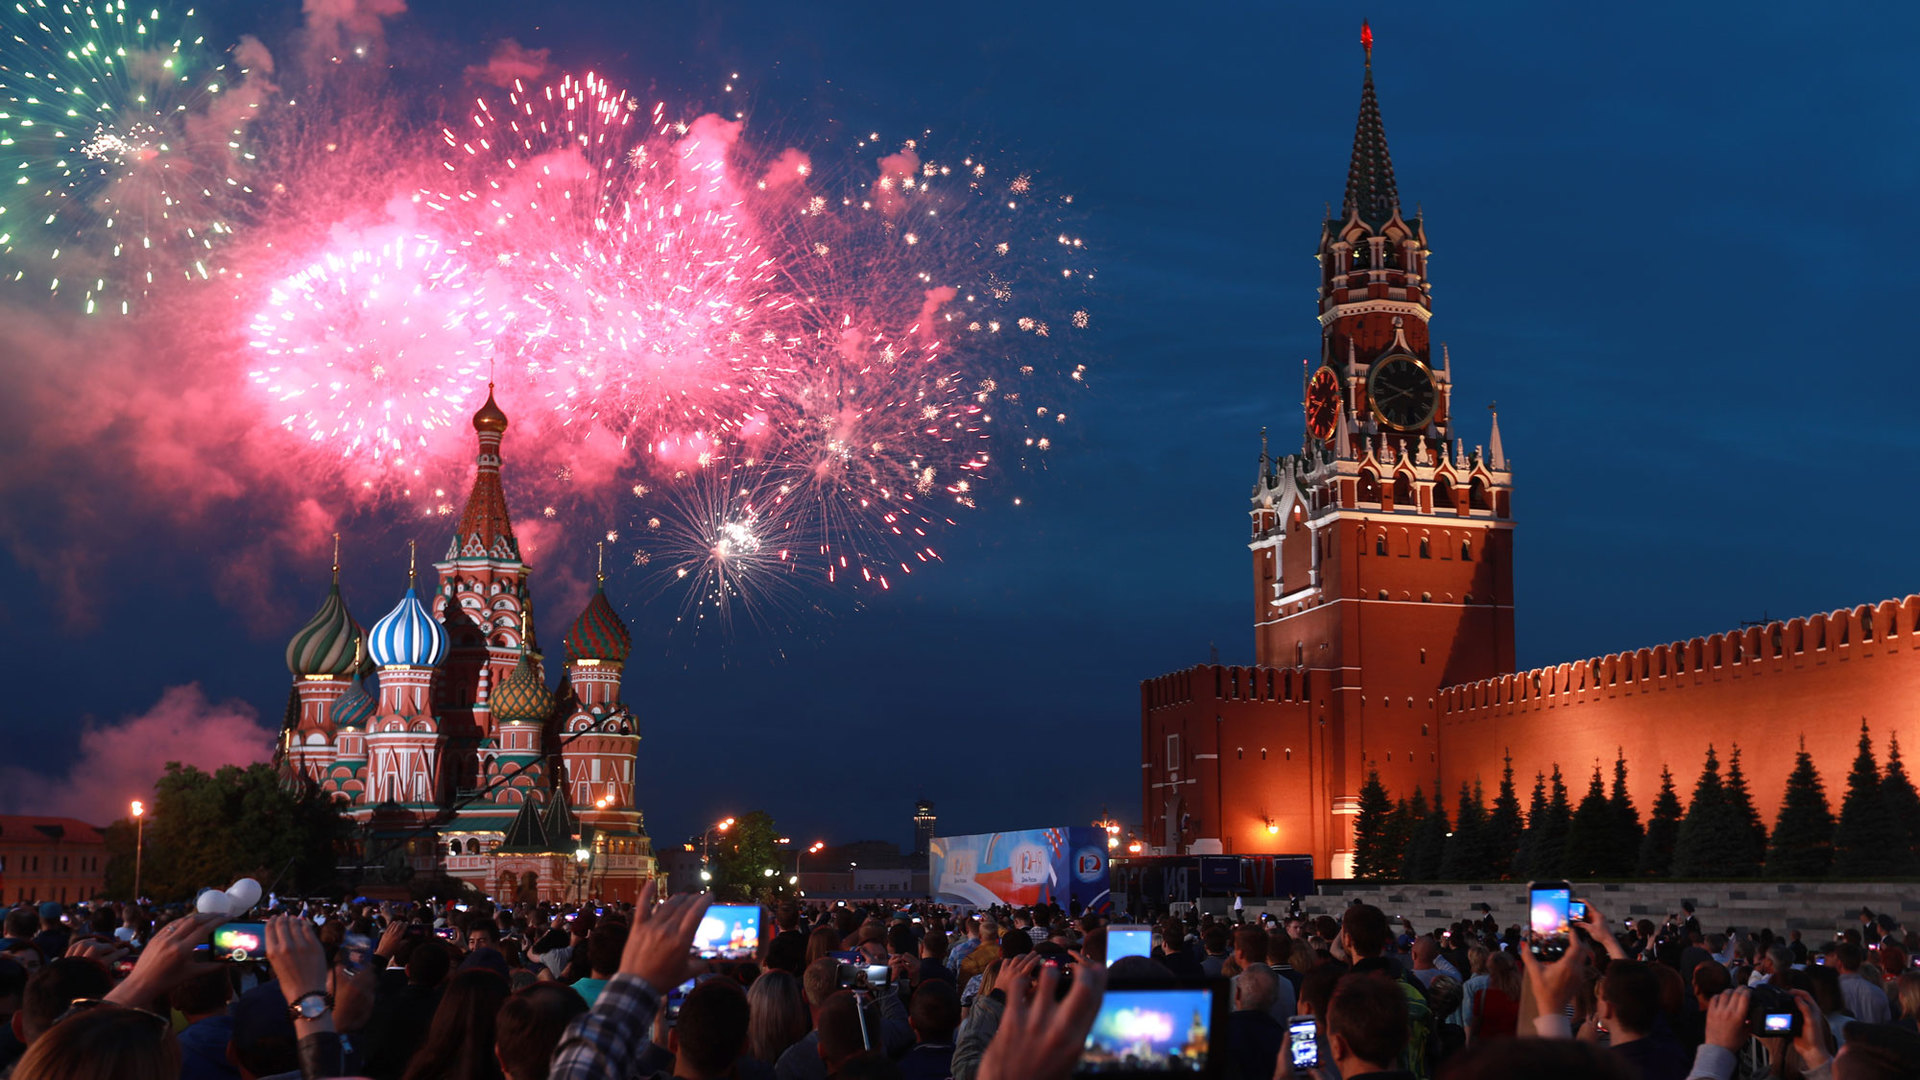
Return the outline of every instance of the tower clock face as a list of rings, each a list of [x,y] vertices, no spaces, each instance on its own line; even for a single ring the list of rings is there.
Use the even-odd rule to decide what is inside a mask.
[[[1433,377],[1427,366],[1415,357],[1396,353],[1373,363],[1368,378],[1368,390],[1374,413],[1383,424],[1406,432],[1424,427],[1433,417],[1437,404],[1437,391]]]
[[[1332,439],[1337,424],[1340,399],[1338,378],[1330,367],[1322,366],[1313,375],[1308,385],[1305,403],[1306,424],[1309,432],[1315,439],[1324,442]]]

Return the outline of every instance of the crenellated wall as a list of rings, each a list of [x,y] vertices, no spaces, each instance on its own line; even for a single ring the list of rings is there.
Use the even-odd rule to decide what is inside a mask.
[[[1504,754],[1511,752],[1523,800],[1533,774],[1560,764],[1574,800],[1580,798],[1596,761],[1608,775],[1617,750],[1625,750],[1633,799],[1644,816],[1658,791],[1660,767],[1669,766],[1684,805],[1712,743],[1724,768],[1736,744],[1758,809],[1770,827],[1802,737],[1837,811],[1863,719],[1867,721],[1882,765],[1889,737],[1905,733],[1910,748],[1920,746],[1920,595],[1752,627],[1444,688],[1437,701],[1442,782],[1449,793],[1478,777],[1490,791],[1499,779]]]

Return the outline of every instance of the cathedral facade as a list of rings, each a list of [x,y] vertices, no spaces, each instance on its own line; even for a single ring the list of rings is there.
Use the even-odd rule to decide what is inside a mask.
[[[368,858],[412,876],[446,875],[501,900],[635,899],[656,865],[636,799],[637,721],[621,697],[623,671],[631,650],[630,635],[600,586],[564,635],[564,680],[550,688],[536,631],[527,565],[515,537],[501,482],[501,448],[508,425],[489,388],[487,403],[472,417],[478,446],[476,480],[444,558],[433,566],[438,583],[423,597],[410,565],[408,588],[394,608],[366,631],[350,616],[340,590],[337,557],[332,588],[313,618],[290,640],[285,656],[294,680],[277,758],[284,776],[338,798],[362,832]]]
[[[1263,442],[1250,507],[1255,665],[1202,665],[1142,683],[1142,838],[1157,852],[1309,852],[1320,876],[1350,877],[1359,792],[1374,771],[1395,798],[1423,788],[1451,803],[1463,782],[1495,789],[1509,757],[1522,783],[1558,763],[1576,788],[1591,766],[1626,755],[1635,805],[1650,808],[1664,763],[1688,789],[1708,746],[1741,745],[1757,807],[1770,823],[1800,739],[1835,784],[1852,758],[1862,717],[1894,730],[1920,709],[1920,596],[1516,673],[1512,565],[1514,476],[1495,417],[1471,435],[1456,424],[1448,350],[1432,348],[1428,245],[1422,222],[1402,210],[1373,81],[1370,32],[1362,34],[1368,62],[1341,213],[1325,221],[1318,248],[1321,355],[1303,384],[1301,451],[1275,458]]]

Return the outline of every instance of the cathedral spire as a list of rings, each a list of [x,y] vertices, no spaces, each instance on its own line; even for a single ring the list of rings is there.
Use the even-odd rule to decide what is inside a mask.
[[[1399,211],[1398,195],[1374,86],[1371,59],[1373,38],[1370,26],[1363,20],[1362,41],[1365,57],[1365,72],[1363,90],[1343,208],[1343,218],[1357,216],[1369,225],[1378,225],[1392,218]]]
[[[478,445],[476,478],[448,553],[448,560],[478,557],[518,561],[520,557],[500,479],[502,438],[508,426],[507,417],[494,401],[493,385],[490,381],[487,400],[472,418]]]
[[[1492,470],[1503,471],[1507,468],[1500,431],[1498,426],[1497,403],[1493,403],[1488,406],[1491,417],[1491,429],[1488,447],[1489,451],[1489,463]]]

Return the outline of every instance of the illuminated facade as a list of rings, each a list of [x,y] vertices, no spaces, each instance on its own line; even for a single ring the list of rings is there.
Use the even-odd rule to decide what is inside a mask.
[[[1523,784],[1557,762],[1576,779],[1625,751],[1633,798],[1645,813],[1667,762],[1686,788],[1709,744],[1740,744],[1757,805],[1770,822],[1801,735],[1833,785],[1851,759],[1861,716],[1893,726],[1919,708],[1920,597],[1516,674],[1511,552],[1513,475],[1494,416],[1483,436],[1456,428],[1448,350],[1432,350],[1424,224],[1402,212],[1375,92],[1368,34],[1366,75],[1342,210],[1325,223],[1319,245],[1321,356],[1303,385],[1302,451],[1274,459],[1263,442],[1250,509],[1256,663],[1250,667],[1203,665],[1142,683],[1142,835],[1160,852],[1311,852],[1320,875],[1349,876],[1359,790],[1374,770],[1397,798],[1419,787],[1452,803],[1462,782],[1496,787],[1509,751]]]
[[[637,720],[621,700],[622,673],[630,652],[630,636],[604,594],[604,582],[564,635],[566,679],[558,691],[547,687],[528,579],[501,485],[501,445],[509,422],[490,395],[473,420],[478,446],[476,480],[429,596],[422,598],[412,577],[400,603],[364,633],[348,613],[337,580],[321,607],[288,645],[287,663],[295,678],[281,745],[280,764],[288,776],[334,794],[369,831],[376,852],[393,848],[416,873],[443,872],[502,899],[634,898],[654,870],[653,854],[636,801]]]

